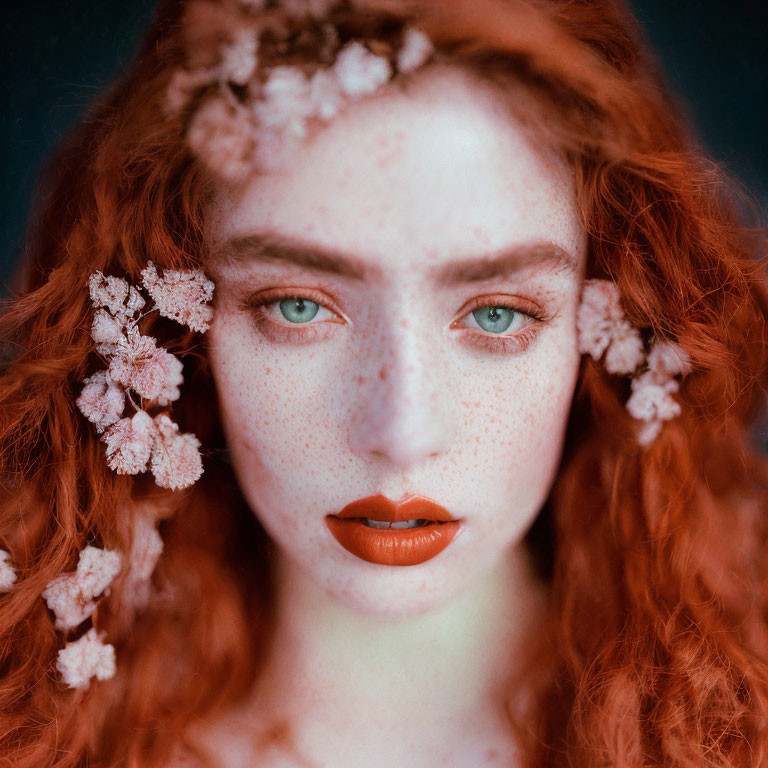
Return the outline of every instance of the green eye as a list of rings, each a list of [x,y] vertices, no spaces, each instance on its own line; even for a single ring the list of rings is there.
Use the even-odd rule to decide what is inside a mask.
[[[293,297],[279,302],[279,306],[281,313],[285,319],[293,323],[305,323],[313,319],[317,314],[320,308],[319,304],[308,299],[297,297]]]
[[[507,307],[497,306],[490,306],[477,309],[472,314],[479,326],[484,330],[494,333],[500,333],[508,330],[515,318],[519,313],[512,309]]]

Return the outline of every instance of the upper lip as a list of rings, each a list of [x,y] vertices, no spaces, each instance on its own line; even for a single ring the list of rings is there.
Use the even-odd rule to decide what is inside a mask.
[[[412,519],[425,519],[435,521],[451,521],[455,519],[447,509],[426,497],[411,494],[399,502],[395,502],[380,494],[353,501],[335,515],[341,518],[368,518],[374,520],[390,522],[401,522]]]

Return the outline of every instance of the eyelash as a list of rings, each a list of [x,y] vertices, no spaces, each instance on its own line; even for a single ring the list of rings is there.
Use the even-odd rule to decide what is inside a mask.
[[[306,298],[335,313],[340,314],[329,305],[326,295],[308,289],[294,290],[272,289],[247,299],[242,303],[245,309],[254,313],[257,326],[271,341],[280,342],[307,343],[324,339],[331,331],[330,325],[339,321],[308,322],[304,325],[288,325],[271,320],[264,313],[264,308],[291,298]],[[451,328],[479,308],[492,307],[506,308],[529,317],[532,321],[519,330],[506,336],[475,330],[468,335],[471,339],[468,343],[485,351],[508,353],[525,351],[537,337],[543,324],[553,319],[530,300],[519,298],[513,301],[507,296],[490,296],[473,298],[463,315],[451,324]]]

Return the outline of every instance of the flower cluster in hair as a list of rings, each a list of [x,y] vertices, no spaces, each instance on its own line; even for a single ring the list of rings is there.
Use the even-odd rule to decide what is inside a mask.
[[[91,332],[97,351],[106,361],[108,367],[85,379],[77,404],[84,416],[93,423],[105,444],[108,466],[119,474],[136,475],[149,467],[158,485],[172,490],[184,488],[194,483],[202,473],[199,442],[192,434],[182,434],[165,411],[151,417],[146,409],[154,405],[164,407],[178,399],[183,378],[181,361],[163,347],[159,347],[155,338],[141,333],[138,326],[140,320],[153,310],[196,331],[206,331],[212,319],[212,310],[208,303],[212,299],[214,284],[199,270],[166,270],[161,277],[151,260],[141,274],[143,289],[154,304],[149,308],[141,290],[121,278],[94,272],[89,279],[89,291],[95,311]],[[131,416],[123,416],[127,401],[135,408]]]
[[[608,373],[632,376],[631,387],[632,393],[626,404],[628,412],[640,422],[636,437],[641,446],[646,446],[653,442],[660,432],[664,422],[681,414],[680,403],[671,396],[679,390],[679,382],[675,377],[687,374],[691,368],[687,353],[677,343],[654,339],[647,355],[642,337],[638,329],[630,324],[621,306],[618,287],[610,280],[593,279],[585,281],[577,316],[580,352],[591,356],[596,360],[602,359]],[[644,364],[644,370],[635,377],[636,371]]]
[[[68,634],[93,617],[99,598],[108,594],[115,578],[121,571],[125,571],[121,591],[122,607],[132,612],[144,608],[149,600],[151,575],[163,550],[163,543],[152,518],[145,514],[137,514],[134,519],[131,546],[125,558],[118,552],[89,545],[80,552],[76,570],[56,577],[49,582],[41,595],[54,615],[56,630]],[[113,677],[115,670],[115,648],[105,642],[105,634],[92,627],[78,639],[68,642],[58,653],[56,665],[63,682],[72,688],[88,689],[92,677],[103,680]],[[16,579],[8,553],[0,549],[0,591],[9,591]]]
[[[336,6],[345,5],[334,0],[281,0],[267,1],[233,0],[221,6],[198,0],[186,15],[187,66],[174,72],[166,92],[166,111],[171,114],[181,113],[197,101],[187,128],[187,145],[217,176],[232,182],[243,180],[252,169],[266,170],[278,167],[306,134],[309,120],[329,121],[350,103],[375,92],[397,74],[411,73],[433,56],[434,48],[423,31],[403,26],[397,50],[379,40],[351,39],[341,44],[337,29],[328,18]],[[278,64],[293,47],[315,45],[318,66],[308,73],[306,65]],[[206,52],[206,43],[215,38],[214,50]]]
[[[80,552],[77,567],[74,572],[62,574],[50,581],[41,595],[55,616],[55,628],[65,633],[75,629],[92,616],[96,608],[96,599],[109,592],[109,588],[122,566],[122,559],[119,553],[93,546],[88,546]],[[115,671],[115,652],[113,646],[104,643],[104,633],[99,633],[92,627],[76,641],[68,642],[58,653],[56,666],[63,680],[69,687],[87,689],[93,676],[100,680],[112,677]]]
[[[92,546],[88,546],[80,552],[77,568],[75,572],[63,574],[50,581],[41,595],[56,617],[55,624],[56,629],[63,631],[74,629],[91,616],[96,607],[95,599],[105,592],[121,568],[121,557],[119,553]]]

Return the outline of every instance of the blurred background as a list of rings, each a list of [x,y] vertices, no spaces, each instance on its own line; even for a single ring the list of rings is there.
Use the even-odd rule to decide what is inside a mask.
[[[128,65],[154,7],[154,0],[29,0],[11,5],[3,15],[2,66],[2,108],[0,122],[0,293],[6,294],[14,264],[20,251],[34,180],[49,152],[105,86]],[[762,0],[631,0],[632,6],[657,53],[667,80],[693,125],[698,140],[712,156],[748,186],[762,207],[764,222],[768,220],[768,43],[768,3]]]

